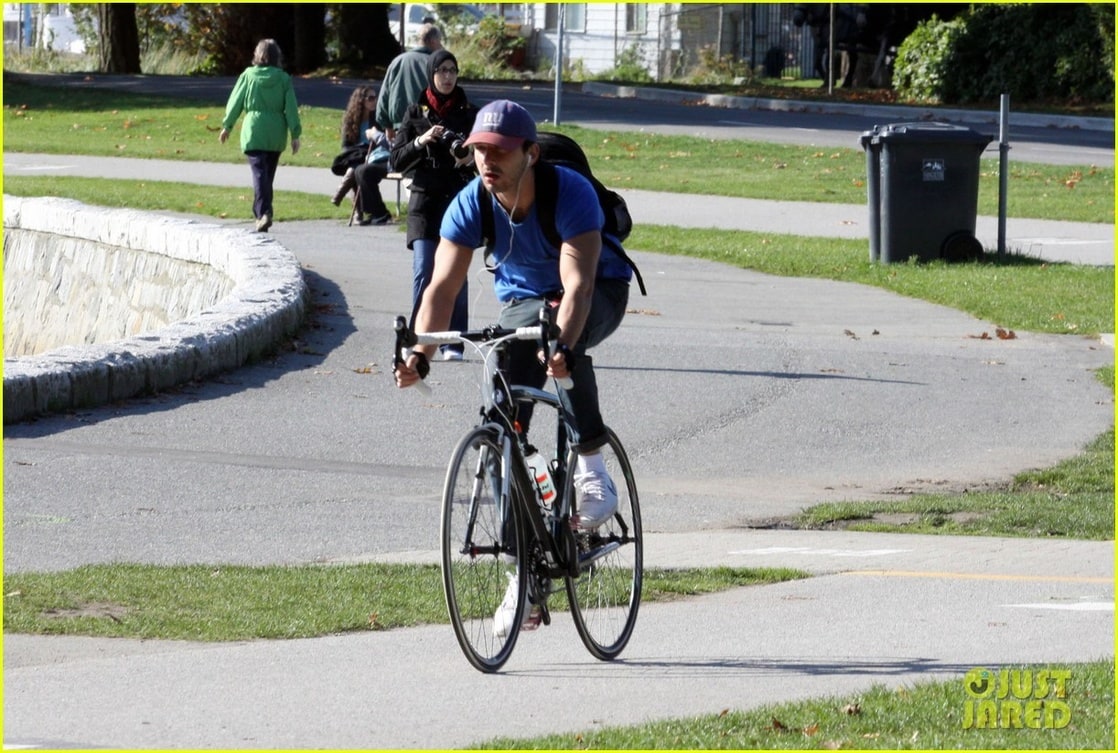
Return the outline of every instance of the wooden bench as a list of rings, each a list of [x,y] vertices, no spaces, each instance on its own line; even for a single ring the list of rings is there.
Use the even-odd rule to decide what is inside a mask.
[[[397,218],[402,212],[402,185],[405,177],[402,173],[396,172],[389,172],[385,179],[396,181],[396,198]]]

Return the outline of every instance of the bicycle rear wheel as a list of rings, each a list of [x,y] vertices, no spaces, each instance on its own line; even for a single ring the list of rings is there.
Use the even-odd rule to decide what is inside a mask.
[[[584,644],[593,656],[603,660],[611,660],[617,657],[625,647],[634,629],[641,599],[643,571],[643,542],[638,494],[632,470],[623,447],[612,430],[608,430],[608,441],[601,451],[618,494],[618,509],[613,517],[591,533],[577,532],[581,572],[577,578],[567,578],[566,587],[575,626]],[[573,452],[569,464],[571,469],[566,486],[566,500],[574,493],[572,477],[575,458]]]
[[[456,447],[448,469],[443,496],[441,542],[443,584],[449,616],[459,644],[469,662],[481,672],[495,672],[507,661],[515,645],[528,600],[526,596],[526,578],[521,577],[520,564],[514,553],[521,550],[520,513],[516,505],[502,500],[502,449],[497,432],[481,426],[467,434]],[[498,630],[494,615],[510,591],[517,597],[513,630]]]

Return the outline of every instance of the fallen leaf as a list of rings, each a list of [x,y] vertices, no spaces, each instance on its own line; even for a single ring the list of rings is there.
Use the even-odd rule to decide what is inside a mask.
[[[358,374],[375,374],[379,373],[376,367],[376,363],[370,363],[364,366],[355,368],[354,367],[353,371]]]
[[[842,708],[842,712],[847,715],[853,716],[856,715],[860,715],[861,711],[860,705],[856,703],[848,704]]]
[[[851,338],[855,340],[859,339],[856,334],[852,331],[848,329],[844,329],[844,334]]]
[[[368,620],[368,625],[370,629],[380,629],[380,626],[378,622],[379,615],[377,612],[369,613]]]
[[[804,736],[813,736],[817,734],[819,730],[819,726],[817,722],[809,725],[803,729]]]
[[[1009,340],[1016,339],[1016,335],[1014,331],[1010,330],[1006,330],[1000,327],[995,329],[995,333],[998,339]]]
[[[719,716],[720,717],[724,717],[729,713],[730,709],[729,708],[725,708],[720,711]]]
[[[777,718],[773,717],[772,720],[771,727],[770,727],[773,731],[782,732],[787,731],[788,728],[781,722]]]

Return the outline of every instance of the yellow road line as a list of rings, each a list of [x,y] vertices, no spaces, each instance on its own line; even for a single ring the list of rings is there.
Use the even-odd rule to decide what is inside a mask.
[[[866,570],[857,571],[843,571],[844,575],[922,578],[977,580],[1064,582],[1108,584],[1114,585],[1114,578],[1083,576],[1059,576],[965,573],[922,571]]]

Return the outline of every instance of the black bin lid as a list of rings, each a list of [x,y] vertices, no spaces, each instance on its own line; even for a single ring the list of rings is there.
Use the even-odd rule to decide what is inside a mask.
[[[993,140],[994,136],[979,133],[967,127],[941,122],[918,122],[910,123],[889,124],[884,126],[875,126],[873,130],[864,132],[861,138],[863,147],[869,139],[873,143],[948,144],[972,144],[985,146]]]

